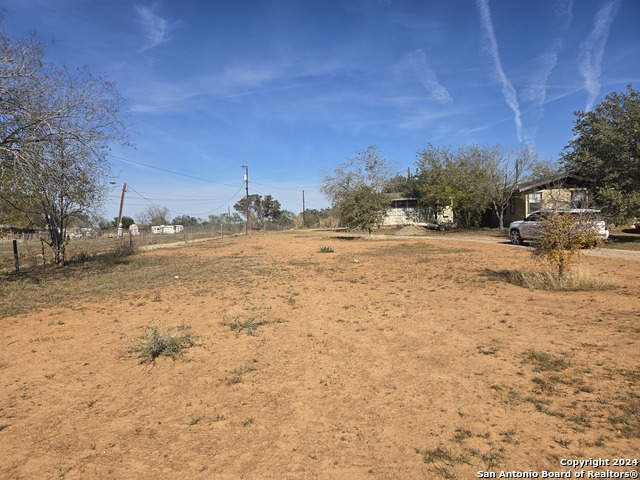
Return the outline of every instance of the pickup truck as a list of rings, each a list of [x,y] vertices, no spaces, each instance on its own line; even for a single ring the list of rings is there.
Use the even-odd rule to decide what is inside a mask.
[[[570,210],[560,210],[538,211],[533,212],[522,220],[512,222],[509,227],[509,238],[512,244],[517,245],[521,245],[525,241],[535,241],[539,234],[541,225],[545,218],[551,215],[563,215],[567,214],[579,216],[584,219],[585,224],[590,226],[596,230],[600,239],[607,240],[609,236],[609,231],[606,227],[606,222],[600,218],[600,211],[591,209],[572,209]]]

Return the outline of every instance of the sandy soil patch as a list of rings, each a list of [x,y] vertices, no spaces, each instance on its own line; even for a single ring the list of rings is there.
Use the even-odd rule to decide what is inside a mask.
[[[224,239],[167,250],[147,251],[103,276],[79,279],[75,296],[28,313],[1,319],[0,478],[111,479],[166,478],[265,479],[368,479],[477,478],[477,471],[567,471],[560,459],[637,458],[640,451],[640,262],[636,259],[586,255],[580,263],[614,288],[596,292],[534,292],[505,282],[505,270],[534,266],[527,249],[460,239],[365,237],[337,232],[286,232]],[[140,365],[126,353],[145,325],[174,326],[187,323],[199,339],[182,360],[159,359],[154,365]],[[92,285],[108,278],[128,288],[106,294],[95,294]],[[230,323],[251,321],[261,324],[252,335],[229,328]],[[153,274],[164,278],[149,289],[144,282]],[[131,275],[141,275],[137,284],[126,283]],[[333,253],[319,253],[322,246],[330,247]],[[161,271],[165,262],[175,266]],[[609,468],[618,471],[639,467]]]

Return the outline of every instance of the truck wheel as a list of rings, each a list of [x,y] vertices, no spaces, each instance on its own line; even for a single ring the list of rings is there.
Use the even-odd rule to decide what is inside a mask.
[[[514,245],[522,245],[522,238],[519,232],[519,231],[514,229],[510,231],[510,235],[509,235],[511,243]]]

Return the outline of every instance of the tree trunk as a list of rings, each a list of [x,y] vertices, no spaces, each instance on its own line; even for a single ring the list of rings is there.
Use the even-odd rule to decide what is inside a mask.
[[[51,247],[53,250],[53,258],[54,264],[59,265],[64,262],[64,242],[60,230],[56,228],[51,228],[50,231]]]
[[[558,265],[558,271],[559,277],[560,279],[564,279],[566,266],[566,262],[563,257],[559,262]]]

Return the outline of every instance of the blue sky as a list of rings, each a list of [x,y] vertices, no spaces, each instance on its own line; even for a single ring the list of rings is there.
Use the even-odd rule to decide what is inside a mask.
[[[319,189],[323,174],[373,144],[404,173],[425,145],[454,146],[465,144],[515,146],[532,143],[541,159],[555,160],[571,138],[575,111],[589,109],[611,91],[624,91],[629,83],[638,88],[640,73],[640,2],[636,0],[406,0],[271,0],[233,1],[0,0],[4,12],[3,33],[13,38],[36,35],[36,39],[48,45],[48,60],[73,66],[88,65],[93,72],[112,80],[128,102],[130,131],[136,148],[112,148],[114,180],[128,183],[124,214],[134,217],[151,202],[170,209],[172,215],[187,214],[200,217],[226,212],[244,193],[242,164],[249,164],[250,193],[271,194],[290,211],[300,213],[304,189],[307,209],[329,206]],[[116,186],[103,211],[108,218],[117,215],[120,188]]]

